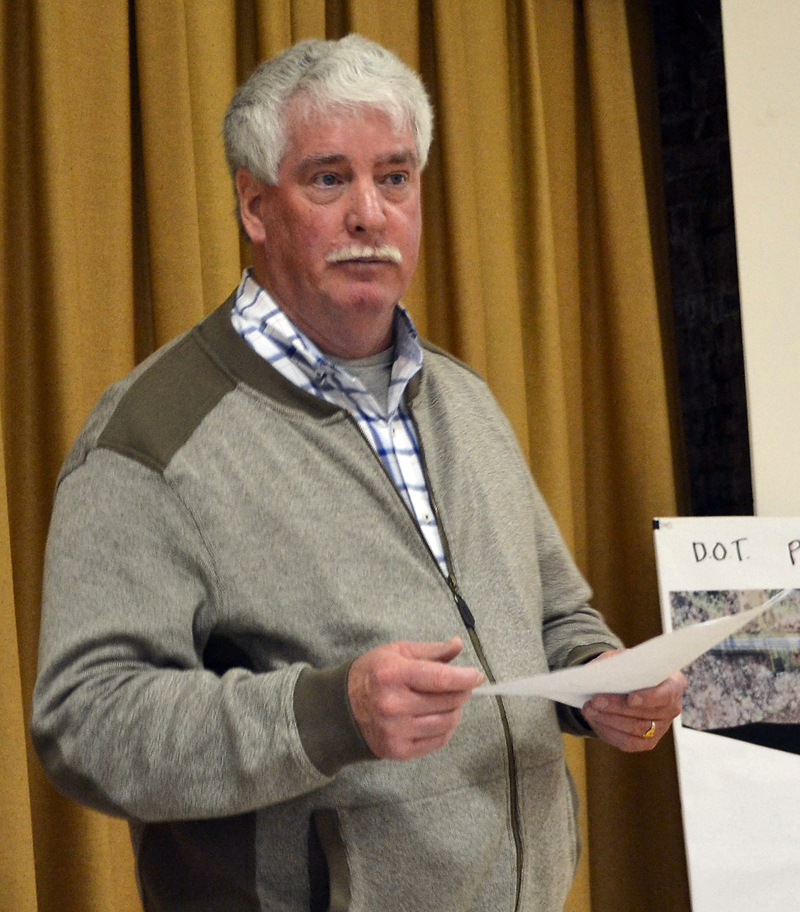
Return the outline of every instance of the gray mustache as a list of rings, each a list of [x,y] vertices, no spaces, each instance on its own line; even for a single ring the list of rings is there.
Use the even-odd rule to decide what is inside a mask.
[[[337,263],[355,260],[381,260],[398,264],[402,263],[402,255],[398,248],[388,245],[384,245],[375,247],[352,244],[338,249],[326,256],[326,263]]]

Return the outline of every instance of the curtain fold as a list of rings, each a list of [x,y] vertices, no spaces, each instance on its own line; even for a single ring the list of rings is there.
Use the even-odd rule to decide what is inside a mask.
[[[157,347],[193,325],[205,314],[205,302],[224,301],[231,274],[239,264],[239,247],[226,215],[234,208],[220,142],[208,141],[219,134],[219,124],[236,85],[235,54],[235,16],[227,4],[137,0],[134,7],[138,91],[141,113],[145,208],[149,258],[149,280],[154,343]]]
[[[596,590],[596,604],[628,643],[637,643],[660,632],[657,585],[650,528],[653,517],[678,513],[677,491],[681,489],[672,449],[667,375],[664,370],[657,279],[664,227],[650,221],[646,158],[649,124],[636,102],[655,98],[652,67],[642,69],[640,51],[649,35],[628,29],[640,22],[635,4],[609,4],[602,0],[586,0],[583,7],[597,193],[593,205],[597,218],[597,267],[590,279],[600,301],[597,309],[582,307],[586,338],[593,341],[586,374],[590,381],[587,412],[592,472],[587,478],[586,518],[592,541],[586,570]],[[678,911],[690,907],[684,858],[663,848],[682,845],[680,808],[674,754],[668,742],[654,754],[624,756],[593,743],[588,752],[588,796],[592,833],[592,891],[599,908],[635,911],[642,905],[631,887],[646,869],[649,893],[660,896],[660,908]]]
[[[36,908],[36,888],[30,790],[27,770],[22,690],[15,620],[5,476],[4,467],[0,462],[0,629],[10,647],[5,661],[0,666],[0,693],[2,697],[0,717],[0,779],[5,785],[0,791],[0,867],[4,898],[0,903],[7,909],[31,910]]]
[[[510,420],[565,537],[595,589],[597,605],[631,645],[659,628],[651,518],[677,511],[673,434],[662,324],[666,299],[647,3],[643,0],[61,0],[0,0],[0,46],[3,52],[0,147],[0,203],[4,228],[0,250],[0,599],[0,628],[12,652],[0,675],[0,837],[0,912],[134,912],[138,907],[126,826],[61,799],[46,782],[24,733],[35,675],[42,560],[55,478],[68,448],[100,392],[154,350],[218,305],[235,285],[245,260],[221,143],[220,123],[233,89],[259,61],[304,38],[361,33],[388,46],[422,73],[437,110],[434,147],[423,181],[424,235],[420,266],[405,301],[423,334],[484,374]],[[640,910],[641,871],[646,869],[649,910],[689,910],[674,759],[668,744],[644,757],[623,756],[599,745],[566,738],[569,761],[584,798],[585,852],[567,908],[571,912]]]
[[[67,2],[59,3],[4,4],[4,95],[13,100],[2,125],[11,126],[4,151],[2,340],[3,454],[8,490],[8,517],[17,635],[3,627],[7,643],[18,642],[23,716],[27,721],[35,673],[42,556],[54,481],[65,452],[85,417],[87,403],[96,398],[110,381],[133,365],[130,218],[131,205],[129,143],[128,17],[126,4]],[[127,852],[125,827],[69,803],[51,790],[29,748],[29,789],[35,865],[36,900],[40,909],[114,908],[115,901],[135,900],[129,872],[119,880],[113,858]],[[2,718],[15,711],[3,690]],[[20,782],[26,773],[21,767],[12,781]],[[17,834],[10,834],[10,845],[17,845]]]

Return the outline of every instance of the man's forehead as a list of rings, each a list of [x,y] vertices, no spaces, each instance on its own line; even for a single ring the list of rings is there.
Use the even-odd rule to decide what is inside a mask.
[[[387,112],[375,106],[359,106],[344,109],[333,107],[321,110],[310,105],[308,99],[300,97],[291,102],[285,113],[285,124],[287,139],[287,153],[302,164],[317,165],[332,165],[343,164],[366,155],[377,165],[407,164],[416,165],[418,161],[414,134],[410,125],[397,126]]]

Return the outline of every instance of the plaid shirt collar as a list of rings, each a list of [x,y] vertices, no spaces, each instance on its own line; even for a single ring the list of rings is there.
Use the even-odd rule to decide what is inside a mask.
[[[390,417],[396,412],[409,382],[421,368],[423,356],[416,329],[406,310],[398,304],[394,314],[394,356],[388,401],[388,414],[384,416],[376,401],[359,380],[342,367],[326,357],[308,337],[298,329],[267,292],[255,280],[250,269],[246,269],[236,293],[232,314],[232,321],[237,331],[260,354],[285,376],[303,388],[333,403],[368,416]]]

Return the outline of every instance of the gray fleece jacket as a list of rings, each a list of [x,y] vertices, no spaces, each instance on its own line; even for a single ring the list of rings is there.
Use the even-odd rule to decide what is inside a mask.
[[[348,664],[367,649],[398,639],[444,641],[458,634],[466,641],[459,662],[483,666],[490,678],[504,679],[566,666],[620,644],[586,602],[589,595],[524,464],[510,428],[484,383],[456,360],[431,347],[408,393],[452,573],[444,579],[403,501],[349,414],[295,388],[249,348],[231,327],[229,302],[107,392],[89,418],[60,475],[47,552],[39,677],[34,698],[33,737],[44,766],[59,788],[78,801],[130,820],[143,905],[147,912],[278,912],[325,909],[355,912],[555,912],[562,909],[578,853],[573,793],[563,758],[560,728],[585,733],[581,720],[542,698],[471,698],[450,744],[425,758],[402,763],[373,759],[352,719],[345,689]]]

